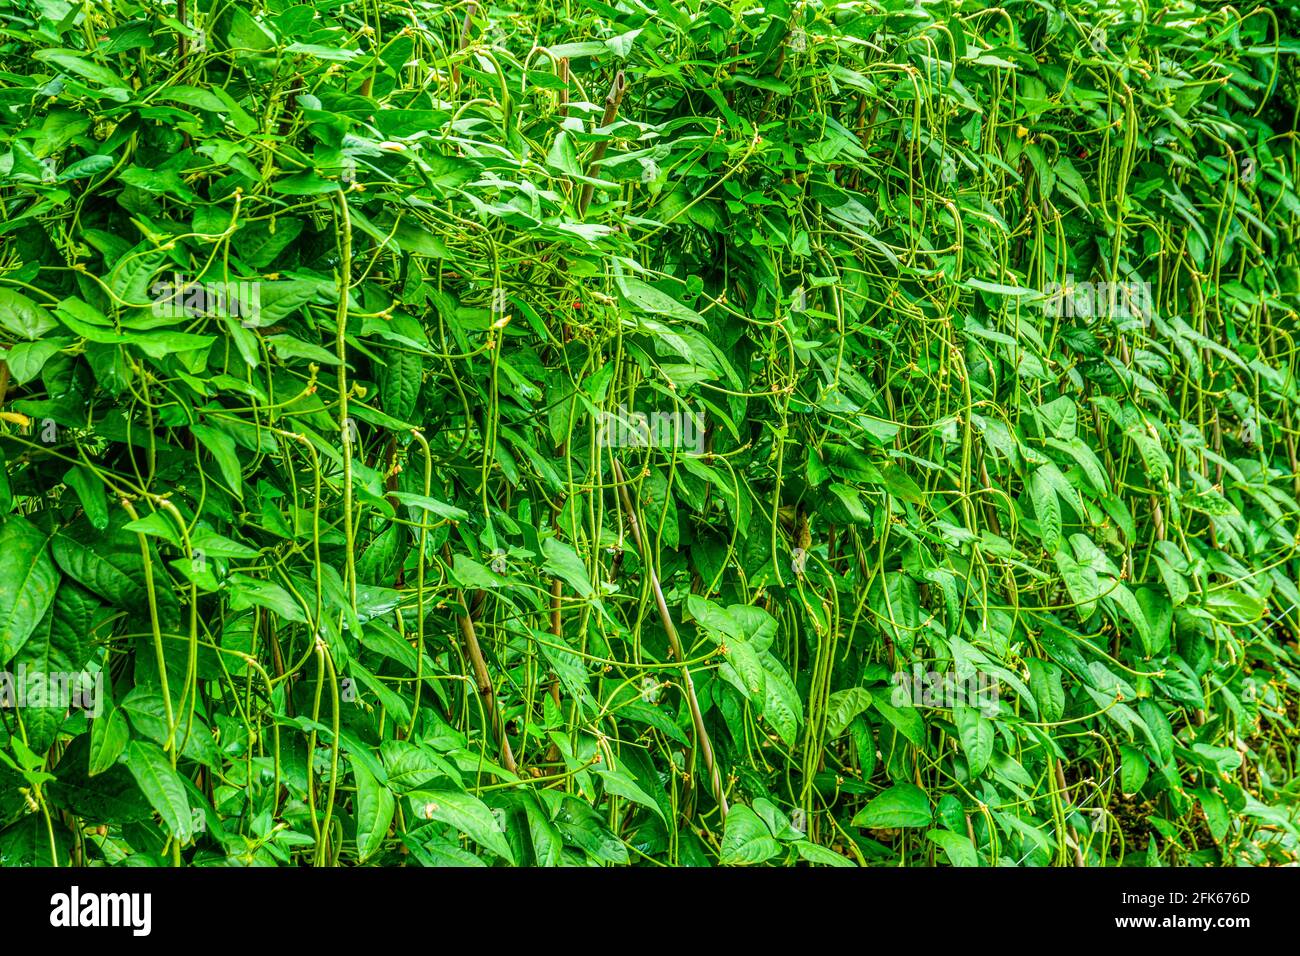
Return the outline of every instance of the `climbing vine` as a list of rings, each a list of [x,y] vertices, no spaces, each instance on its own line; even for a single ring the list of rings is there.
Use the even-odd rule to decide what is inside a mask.
[[[1200,2],[652,0],[446,3],[435,0],[0,0],[0,863],[7,865],[1069,865],[1265,865],[1300,859],[1297,312],[1300,290],[1295,6]]]

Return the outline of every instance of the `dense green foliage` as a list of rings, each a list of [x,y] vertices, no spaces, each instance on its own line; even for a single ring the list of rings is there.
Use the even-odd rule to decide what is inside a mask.
[[[1263,865],[1300,859],[1297,310],[1300,304],[1296,9],[1187,2],[652,0],[461,4],[408,0],[0,0],[0,668],[14,675],[101,674],[95,708],[32,704],[0,710],[0,864],[427,864]],[[661,432],[648,442],[612,419],[636,410]],[[935,672],[954,697],[897,679]]]

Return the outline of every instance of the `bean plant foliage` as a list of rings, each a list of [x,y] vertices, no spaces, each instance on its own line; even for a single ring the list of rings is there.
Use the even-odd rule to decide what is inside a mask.
[[[495,0],[0,0],[0,825],[3,865],[1273,865],[1300,860],[1297,309],[1300,305],[1296,7],[1178,0],[805,0]],[[68,674],[80,675],[74,702],[30,691]]]

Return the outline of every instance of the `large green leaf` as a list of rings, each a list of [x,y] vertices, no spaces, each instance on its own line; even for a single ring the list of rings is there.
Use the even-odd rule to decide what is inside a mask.
[[[396,806],[395,798],[388,786],[377,781],[360,762],[352,766],[357,787],[355,809],[357,834],[356,838],[358,861],[363,863],[376,852],[381,845],[391,825]]]
[[[160,746],[145,740],[132,740],[126,750],[126,765],[149,803],[159,815],[168,831],[184,844],[191,839],[193,823],[186,787]]]
[[[510,862],[514,862],[514,856],[491,810],[480,800],[470,794],[445,790],[411,792],[409,797],[420,818],[441,821],[468,835],[487,849]]]
[[[765,862],[780,853],[780,845],[772,836],[766,825],[754,811],[745,805],[735,805],[728,813],[724,830],[719,861],[725,865],[749,865]]]
[[[47,546],[48,537],[22,516],[11,515],[5,518],[0,529],[0,611],[0,666],[9,663],[32,635],[54,601],[59,578]]]
[[[29,340],[37,339],[58,326],[56,321],[45,308],[26,296],[19,293],[8,287],[0,286],[0,326],[13,335]]]
[[[931,824],[933,817],[929,799],[924,791],[912,784],[902,783],[891,787],[873,799],[852,818],[852,826],[876,828],[921,827]]]

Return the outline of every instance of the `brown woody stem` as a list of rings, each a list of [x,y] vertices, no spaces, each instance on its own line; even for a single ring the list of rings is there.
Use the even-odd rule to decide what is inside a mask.
[[[508,738],[504,722],[497,708],[493,684],[477,636],[464,591],[456,590],[456,600],[464,611],[457,614],[457,621],[467,656],[470,661],[478,694],[483,702],[494,734],[497,739],[503,765],[512,773],[517,773],[518,768]],[[444,558],[450,567],[451,559],[449,547],[443,545]]]
[[[624,72],[620,70],[615,77],[605,101],[605,108],[600,128],[605,129],[612,125],[617,117],[619,107],[627,88],[627,81]],[[608,140],[603,140],[595,145],[587,170],[588,178],[594,176],[596,166],[603,158],[608,147]],[[579,219],[584,216],[594,191],[593,185],[589,182],[584,184],[578,204],[578,213]]]

